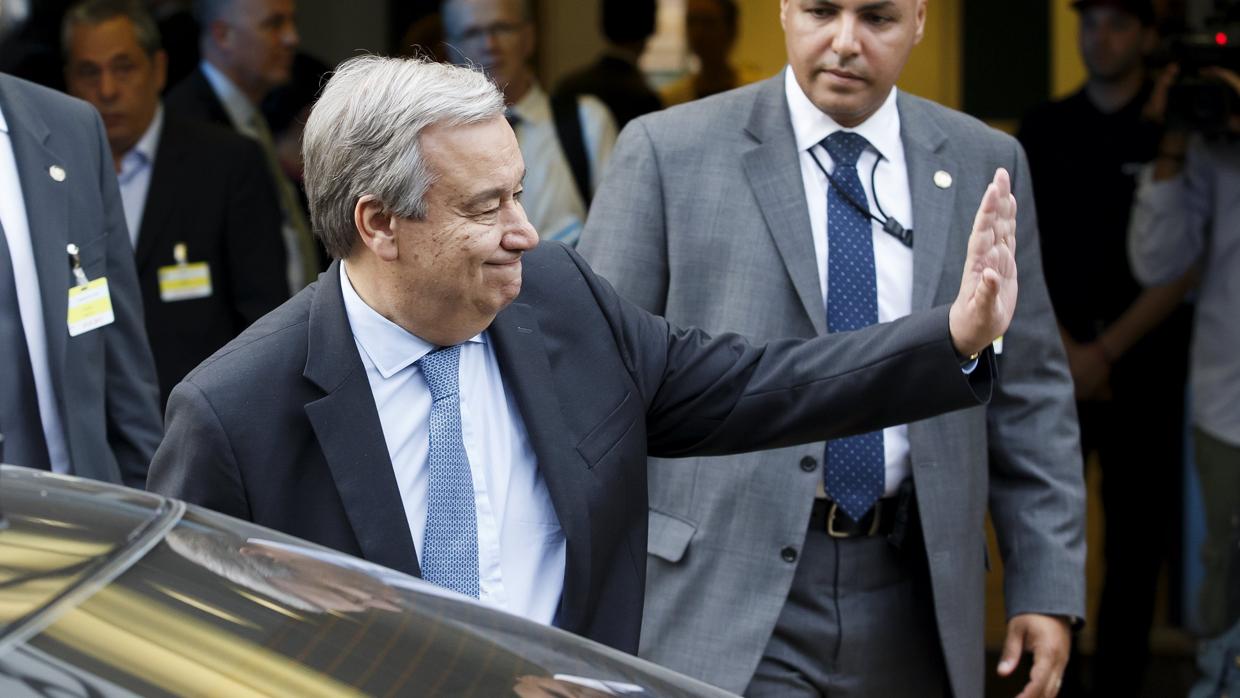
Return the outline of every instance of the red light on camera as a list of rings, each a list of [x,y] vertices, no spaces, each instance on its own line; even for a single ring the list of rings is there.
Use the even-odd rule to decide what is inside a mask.
[[[1217,45],[1222,46],[1226,46],[1228,43],[1228,37],[1226,33],[1222,32],[1218,32],[1215,36],[1215,40]]]

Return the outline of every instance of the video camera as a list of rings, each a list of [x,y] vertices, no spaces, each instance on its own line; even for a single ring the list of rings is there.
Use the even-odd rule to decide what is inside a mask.
[[[1226,133],[1231,116],[1240,114],[1240,98],[1230,86],[1201,72],[1203,68],[1214,66],[1225,68],[1240,74],[1240,0],[1215,0],[1213,14],[1206,19],[1201,28],[1170,37],[1168,41],[1168,59],[1178,64],[1180,69],[1179,77],[1168,94],[1167,125],[1212,135]]]

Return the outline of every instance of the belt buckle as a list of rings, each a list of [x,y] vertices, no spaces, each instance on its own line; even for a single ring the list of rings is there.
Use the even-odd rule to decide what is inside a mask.
[[[847,531],[840,531],[836,530],[834,525],[838,509],[838,503],[832,500],[830,509],[828,513],[826,532],[831,537],[841,539],[856,537],[857,534]],[[872,520],[869,529],[863,536],[873,536],[877,531],[880,524],[882,513],[882,502],[879,500],[875,502],[872,514]]]

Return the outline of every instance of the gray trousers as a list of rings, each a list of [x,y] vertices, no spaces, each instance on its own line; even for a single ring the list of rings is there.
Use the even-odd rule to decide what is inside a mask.
[[[771,638],[745,695],[752,697],[847,696],[913,697],[948,696],[950,691],[936,626],[923,544],[919,536],[905,542],[904,549],[899,551],[882,536],[839,540],[813,529],[809,530],[789,595]]]

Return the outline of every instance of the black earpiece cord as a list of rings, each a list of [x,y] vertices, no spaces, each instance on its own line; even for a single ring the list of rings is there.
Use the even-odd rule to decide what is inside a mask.
[[[881,158],[877,158],[871,170],[871,191],[875,192],[875,204],[883,218],[874,215],[868,208],[857,201],[847,192],[823,166],[811,148],[809,154],[829,182],[846,201],[859,212],[871,219],[880,223],[884,232],[894,237],[907,247],[911,248],[913,244],[913,230],[904,228],[896,219],[887,215],[878,201],[875,179],[876,171]]]

